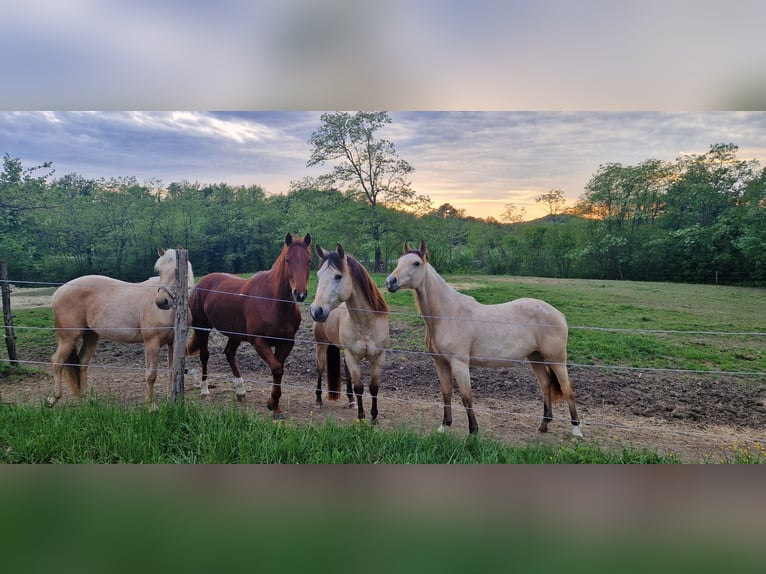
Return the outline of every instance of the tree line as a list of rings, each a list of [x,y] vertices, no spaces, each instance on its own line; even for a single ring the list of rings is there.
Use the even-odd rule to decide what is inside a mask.
[[[288,193],[269,196],[259,185],[239,186],[181,181],[164,185],[157,181],[138,182],[135,178],[88,179],[74,173],[55,178],[51,164],[27,167],[6,152],[0,175],[0,259],[6,259],[11,280],[59,282],[94,272],[137,282],[152,274],[157,245],[187,248],[197,275],[218,271],[245,273],[268,268],[279,253],[285,234],[310,234],[322,245],[331,248],[340,243],[371,269],[391,270],[405,240],[427,240],[432,262],[440,272],[691,282],[751,284],[766,284],[766,170],[754,160],[739,160],[735,144],[713,144],[705,154],[683,156],[671,162],[649,159],[637,165],[603,164],[592,176],[578,202],[565,211],[562,192],[554,189],[537,199],[548,208],[548,215],[533,222],[520,221],[520,212],[510,203],[501,219],[477,219],[448,204],[433,206],[426,196],[416,196],[406,185],[399,201],[370,203],[368,196],[325,182],[306,180],[293,183]],[[310,161],[320,163],[323,157],[314,153]]]

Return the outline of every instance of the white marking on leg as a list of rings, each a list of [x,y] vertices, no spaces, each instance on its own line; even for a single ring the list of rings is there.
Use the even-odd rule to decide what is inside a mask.
[[[445,433],[447,429],[446,428],[443,423],[438,427],[437,432],[441,433]]]
[[[234,383],[236,387],[236,395],[241,396],[246,394],[246,391],[244,387],[244,379],[240,377],[241,378],[234,378]]]
[[[574,425],[572,429],[572,432],[574,436],[579,437],[583,437],[583,435],[579,425]]]

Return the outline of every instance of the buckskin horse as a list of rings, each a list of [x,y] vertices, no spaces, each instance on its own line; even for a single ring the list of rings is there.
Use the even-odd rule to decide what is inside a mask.
[[[407,242],[394,270],[386,279],[386,286],[391,293],[403,288],[414,289],[416,305],[426,324],[426,345],[434,359],[444,402],[444,416],[440,431],[451,425],[452,376],[454,377],[467,412],[470,434],[479,431],[473,408],[470,371],[471,366],[499,368],[506,367],[512,362],[527,359],[543,395],[544,413],[538,431],[546,432],[552,416],[552,403],[565,398],[568,404],[574,436],[582,436],[577,415],[574,394],[566,366],[568,329],[564,315],[545,301],[531,298],[522,298],[499,304],[485,305],[451,287],[428,262],[426,243],[422,241],[418,250],[411,250]]]
[[[349,400],[349,407],[353,407],[355,394],[359,420],[366,419],[362,399],[364,388],[361,378],[360,362],[366,358],[372,367],[369,388],[372,399],[371,415],[373,424],[377,422],[378,411],[377,402],[380,375],[389,338],[389,314],[387,305],[366,269],[354,258],[347,254],[339,243],[335,251],[327,251],[317,245],[316,250],[322,261],[317,273],[318,279],[316,294],[309,311],[314,321],[313,330],[316,342],[317,376],[316,403],[322,407],[322,375],[327,366],[329,399],[336,400],[340,394],[340,348],[343,352],[347,371],[347,396]]]

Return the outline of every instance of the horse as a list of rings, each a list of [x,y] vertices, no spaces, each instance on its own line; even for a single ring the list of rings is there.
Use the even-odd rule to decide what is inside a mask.
[[[416,306],[426,323],[426,345],[434,360],[444,402],[444,416],[439,431],[444,432],[451,424],[452,377],[455,378],[469,420],[469,434],[479,432],[473,408],[470,373],[470,366],[501,368],[507,366],[509,362],[526,358],[542,392],[544,407],[543,419],[538,429],[541,433],[547,432],[552,416],[551,403],[566,399],[570,413],[573,435],[582,437],[573,391],[566,365],[568,329],[564,315],[551,305],[539,299],[522,298],[499,304],[487,305],[479,303],[472,297],[459,293],[444,280],[430,264],[425,241],[421,241],[419,250],[411,250],[407,242],[394,270],[386,279],[387,290],[392,293],[404,288],[414,289]]]
[[[301,313],[298,304],[306,299],[312,254],[310,248],[311,238],[310,233],[300,240],[287,233],[281,252],[269,270],[261,271],[246,279],[228,273],[211,273],[200,279],[191,295],[190,304],[192,334],[185,351],[190,355],[199,355],[202,367],[202,396],[207,397],[210,393],[207,381],[207,369],[209,357],[208,342],[211,329],[216,329],[228,338],[224,353],[233,372],[237,401],[244,402],[246,391],[236,360],[236,352],[242,342],[249,342],[261,358],[271,369],[273,381],[271,395],[266,407],[273,412],[273,420],[285,419],[279,405],[284,364],[294,345],[294,337],[301,321]]]
[[[380,375],[389,338],[389,314],[387,305],[367,271],[356,259],[347,254],[339,243],[335,251],[327,251],[316,245],[316,251],[322,262],[317,272],[318,282],[315,297],[310,307],[310,314],[314,321],[313,331],[316,342],[317,377],[316,404],[322,408],[322,376],[326,366],[328,374],[328,399],[337,400],[340,394],[340,347],[344,352],[346,368],[348,407],[353,408],[355,394],[358,408],[358,420],[363,421],[365,417],[362,399],[364,388],[361,378],[360,362],[366,358],[371,366],[371,377],[369,388],[372,399],[371,415],[373,424],[377,423],[378,410],[377,401]]]
[[[153,269],[160,274],[140,283],[131,283],[101,275],[89,275],[73,279],[58,288],[51,299],[57,342],[57,348],[52,357],[54,384],[54,395],[48,398],[48,406],[53,406],[62,396],[62,376],[66,381],[77,398],[88,391],[87,372],[100,337],[119,343],[144,343],[145,357],[146,401],[152,402],[161,347],[167,345],[169,364],[172,371],[175,310],[161,310],[155,303],[159,289],[175,286],[176,281],[176,250],[157,247],[159,257]],[[193,269],[188,263],[189,289],[193,287]],[[172,374],[169,379],[169,393],[172,388]],[[83,345],[77,348],[80,337]]]

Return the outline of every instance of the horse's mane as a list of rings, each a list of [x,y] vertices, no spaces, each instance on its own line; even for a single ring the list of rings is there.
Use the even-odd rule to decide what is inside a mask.
[[[388,312],[388,307],[379,290],[372,280],[365,268],[356,259],[349,255],[345,255],[352,278],[360,288],[365,298],[374,310],[380,312]],[[343,270],[343,261],[339,254],[335,251],[331,251],[327,256],[328,264],[340,270]]]

